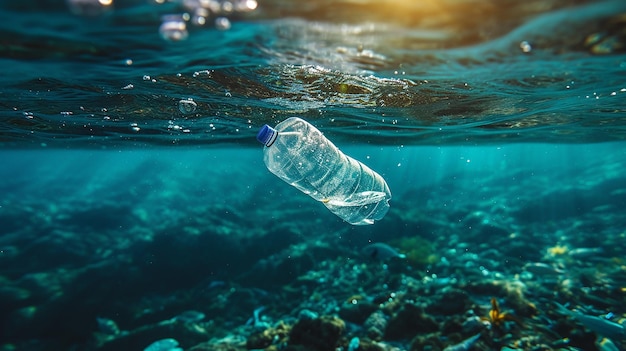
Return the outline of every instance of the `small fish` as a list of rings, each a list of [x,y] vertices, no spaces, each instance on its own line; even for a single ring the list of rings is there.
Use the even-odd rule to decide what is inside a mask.
[[[96,319],[97,321],[99,331],[104,334],[109,335],[116,335],[120,333],[120,331],[117,325],[114,321],[110,319],[97,317]]]
[[[577,249],[572,249],[568,251],[569,255],[570,256],[574,258],[580,259],[601,254],[605,251],[601,248],[575,248]]]
[[[459,343],[454,345],[447,346],[443,351],[466,351],[470,349],[479,338],[480,338],[481,334],[480,333],[466,339]]]
[[[565,274],[566,272],[551,265],[543,263],[537,262],[535,263],[530,263],[526,264],[523,268],[527,271],[535,275],[540,276],[557,276]]]
[[[368,245],[363,248],[363,252],[368,256],[373,259],[384,261],[388,260],[394,257],[403,259],[407,257],[405,256],[407,255],[401,254],[394,249],[388,245],[383,243],[374,243],[369,245]]]
[[[604,318],[584,314],[577,311],[571,311],[564,306],[558,303],[555,303],[559,312],[572,317],[578,321],[590,330],[601,336],[614,340],[621,340],[626,338],[626,330],[624,326],[610,321]]]
[[[201,321],[205,318],[205,314],[201,312],[197,311],[189,310],[190,311],[185,311],[178,315],[172,318],[172,320],[179,321],[186,323],[195,323]]]

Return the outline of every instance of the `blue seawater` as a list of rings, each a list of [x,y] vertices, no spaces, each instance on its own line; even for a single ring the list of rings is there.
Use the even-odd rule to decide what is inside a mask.
[[[139,350],[160,339],[175,338],[183,349],[240,349],[292,345],[309,350],[344,347],[356,336],[364,348],[372,339],[410,349],[445,348],[481,331],[465,329],[467,313],[488,316],[490,297],[497,297],[503,309],[517,315],[523,324],[494,321],[474,347],[484,349],[550,346],[567,339],[572,347],[593,350],[601,338],[554,310],[551,300],[578,307],[593,315],[625,316],[626,261],[626,2],[571,0],[487,1],[261,0],[255,1],[26,0],[0,2],[0,278],[0,350]],[[318,203],[271,175],[262,162],[262,146],[254,138],[262,124],[274,125],[291,116],[302,117],[324,132],[343,152],[370,166],[385,178],[393,194],[389,214],[372,226],[355,227],[341,221]],[[341,329],[341,337],[313,345],[297,334],[301,310],[345,320],[351,327]],[[374,242],[386,243],[407,256],[406,261],[371,262],[360,249]],[[403,319],[426,315],[435,327],[413,330]],[[523,270],[526,263],[544,263],[558,274],[544,276]],[[109,335],[98,330],[97,317],[114,321],[122,332]],[[173,317],[191,309],[207,317],[187,324]],[[253,336],[264,329],[274,337],[265,342]]]

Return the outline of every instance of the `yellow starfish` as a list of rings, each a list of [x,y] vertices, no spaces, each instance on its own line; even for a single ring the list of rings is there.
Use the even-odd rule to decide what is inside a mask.
[[[519,324],[519,320],[514,316],[508,313],[500,311],[496,298],[491,298],[491,304],[492,308],[489,312],[489,318],[483,317],[480,319],[485,320],[490,322],[493,326],[498,327],[502,326],[506,321],[513,321]]]

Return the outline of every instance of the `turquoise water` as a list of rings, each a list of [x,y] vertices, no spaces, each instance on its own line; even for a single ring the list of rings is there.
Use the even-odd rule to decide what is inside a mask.
[[[626,316],[626,272],[624,259],[626,218],[626,4],[622,1],[421,1],[311,1],[306,4],[279,0],[233,3],[234,10],[215,10],[215,2],[71,1],[28,1],[0,4],[0,170],[0,350],[143,350],[154,341],[174,337],[185,350],[249,349],[346,350],[354,337],[371,350],[440,350],[480,333],[475,350],[608,350],[608,342],[624,349],[624,338],[603,334],[556,308],[553,302],[618,323]],[[290,116],[304,117],[342,150],[385,177],[393,195],[389,214],[375,225],[355,227],[341,221],[323,206],[272,175],[262,162],[262,146],[254,138],[262,124],[274,125]],[[371,261],[361,250],[373,242],[384,243],[406,255],[405,260]],[[489,319],[491,297],[520,322]],[[163,31],[164,15],[182,15],[185,31]],[[315,334],[329,319],[338,317],[343,325],[335,337]],[[318,326],[304,328],[311,315],[324,316]],[[320,340],[317,344],[297,333],[303,328]],[[259,342],[261,331],[273,337]]]

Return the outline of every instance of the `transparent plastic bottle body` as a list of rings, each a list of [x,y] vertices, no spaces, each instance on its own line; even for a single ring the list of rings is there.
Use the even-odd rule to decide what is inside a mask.
[[[391,198],[391,193],[383,178],[364,164],[344,154],[318,130],[306,121],[296,117],[292,117],[280,123],[274,128],[277,133],[274,140],[267,142],[264,148],[264,161],[268,169],[286,182],[324,204],[332,212],[347,222],[354,225],[366,225],[383,218],[389,208],[388,202]]]

